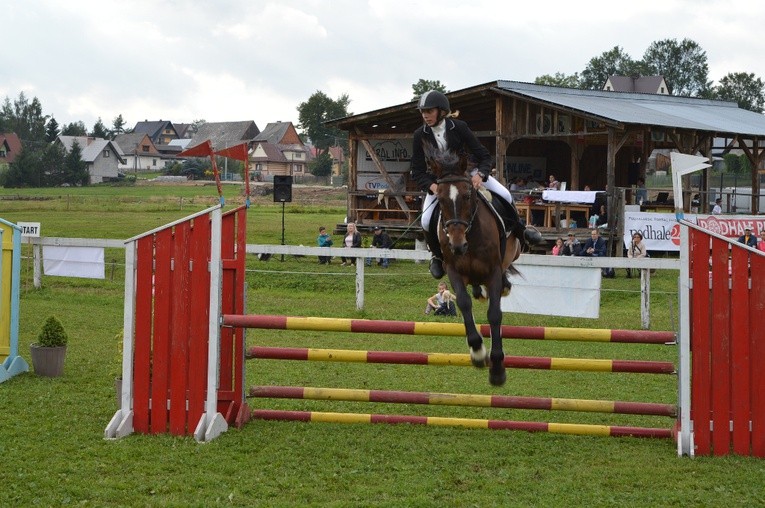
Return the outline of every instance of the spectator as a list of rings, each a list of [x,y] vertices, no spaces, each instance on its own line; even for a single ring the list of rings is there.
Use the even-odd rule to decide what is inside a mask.
[[[715,201],[715,205],[713,206],[711,214],[718,215],[722,214],[722,210],[721,205],[722,199],[718,197]]]
[[[356,229],[356,224],[352,222],[347,224],[347,229],[343,244],[344,247],[348,247],[357,248],[361,247],[362,240],[361,235]],[[351,265],[355,266],[356,258],[354,257],[341,256],[341,266]]]
[[[758,243],[757,244],[757,249],[761,251],[765,252],[765,228],[763,228],[760,232],[760,239]]]
[[[556,242],[552,249],[552,255],[555,256],[559,256],[563,255],[564,244],[564,240],[560,237],[556,239]]]
[[[587,257],[605,257],[607,254],[607,248],[605,240],[600,235],[598,229],[591,229],[590,238],[586,241],[580,255]],[[613,268],[603,268],[602,271],[603,277],[612,278],[616,275]]]
[[[371,244],[373,248],[389,249],[393,247],[393,243],[389,235],[384,230],[381,226],[376,226],[374,229],[374,233]],[[389,264],[389,258],[379,258],[377,264],[384,268],[388,268]],[[371,265],[371,258],[367,258],[367,266]]]
[[[452,300],[453,298],[451,294],[448,290],[446,282],[439,282],[437,293],[427,299],[427,303],[425,311],[426,316],[432,312],[436,314],[444,314],[444,309],[449,310],[453,304]],[[451,315],[456,315],[456,311]]]
[[[562,255],[567,256],[576,256],[580,255],[581,246],[580,242],[576,238],[573,232],[569,232],[567,239],[564,243]]]
[[[560,183],[558,182],[553,174],[549,174],[549,180],[547,188],[551,190],[559,190],[560,188]]]
[[[642,242],[643,238],[642,234],[639,232],[635,232],[632,237],[632,241],[630,247],[627,251],[628,258],[642,258],[647,257],[647,251],[645,246]],[[632,274],[630,268],[627,268],[627,277],[630,278]]]
[[[757,237],[753,236],[750,228],[745,228],[744,235],[738,238],[738,242],[742,243],[748,246],[755,248],[757,247]]]
[[[333,242],[331,236],[326,232],[326,228],[322,226],[319,229],[319,235],[317,239],[317,245],[320,247],[328,247],[332,246]],[[319,264],[331,264],[331,256],[318,256],[318,260]]]

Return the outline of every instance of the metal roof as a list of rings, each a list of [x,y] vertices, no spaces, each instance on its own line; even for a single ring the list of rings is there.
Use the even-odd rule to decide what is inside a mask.
[[[605,120],[626,124],[638,124],[662,127],[708,131],[720,134],[724,133],[739,134],[750,136],[765,136],[765,115],[739,108],[737,103],[713,100],[665,95],[577,89],[556,87],[501,80],[496,82],[496,90],[506,92],[548,104],[552,107],[564,108],[578,113],[597,116]]]

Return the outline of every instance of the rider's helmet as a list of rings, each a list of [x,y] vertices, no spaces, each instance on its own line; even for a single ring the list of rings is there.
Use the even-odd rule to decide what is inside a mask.
[[[419,98],[417,109],[420,110],[434,108],[440,109],[447,113],[451,111],[448,98],[442,93],[436,90],[431,90],[425,93]]]

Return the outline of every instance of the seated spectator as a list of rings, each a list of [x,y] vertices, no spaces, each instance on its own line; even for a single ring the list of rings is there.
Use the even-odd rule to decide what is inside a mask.
[[[390,237],[381,226],[375,226],[371,246],[374,248],[389,249],[393,247],[393,243]],[[384,268],[388,268],[389,264],[388,258],[379,258],[377,264]],[[371,258],[367,258],[367,266],[371,266]]]
[[[635,196],[635,200],[637,204],[641,205],[648,200],[648,196],[644,178],[640,177],[637,181]]]
[[[744,235],[738,238],[738,242],[746,245],[752,247],[757,247],[757,237],[753,236],[750,228],[745,228]]]
[[[356,229],[356,224],[352,222],[347,224],[347,229],[343,244],[344,247],[360,248],[362,243],[361,234]],[[352,257],[341,256],[341,266],[351,265],[355,266],[356,258]]]
[[[718,197],[715,201],[715,204],[712,209],[711,213],[715,215],[719,215],[722,214],[722,209],[721,207],[722,199]]]
[[[630,247],[627,251],[628,258],[642,258],[647,257],[647,251],[645,246],[642,242],[643,238],[642,234],[639,232],[635,232],[632,237],[632,241]],[[632,274],[630,268],[627,268],[627,277],[630,278]]]
[[[446,282],[440,282],[438,285],[438,289],[437,293],[427,299],[427,304],[425,310],[426,316],[435,310],[435,314],[439,314],[439,309],[443,315],[443,309],[449,309],[450,305],[448,304],[454,305],[452,294],[448,291]],[[456,315],[456,311],[453,315]]]
[[[556,239],[556,242],[552,249],[552,255],[555,256],[559,256],[563,255],[564,243],[563,239],[559,237],[559,238]]]
[[[598,229],[591,229],[590,238],[586,241],[582,250],[581,251],[581,256],[592,257],[605,257],[607,254],[607,247],[606,242],[600,235]],[[603,277],[612,278],[616,275],[613,268],[603,268],[602,271]]]
[[[549,181],[547,187],[548,189],[553,190],[559,190],[560,188],[560,183],[558,182],[553,174],[549,174]]]
[[[561,255],[566,256],[578,256],[580,253],[581,245],[573,232],[569,232],[567,239],[564,243]]]
[[[757,249],[761,251],[765,252],[765,229],[760,230],[760,238],[758,243],[757,244]]]

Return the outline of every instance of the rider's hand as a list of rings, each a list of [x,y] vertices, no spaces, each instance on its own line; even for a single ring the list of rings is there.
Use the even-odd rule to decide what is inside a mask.
[[[436,183],[432,183],[429,188],[430,192],[435,195],[437,192],[438,186]]]
[[[481,175],[479,173],[475,173],[477,174],[472,175],[471,180],[474,187],[474,188],[479,189],[481,185],[483,182]]]

